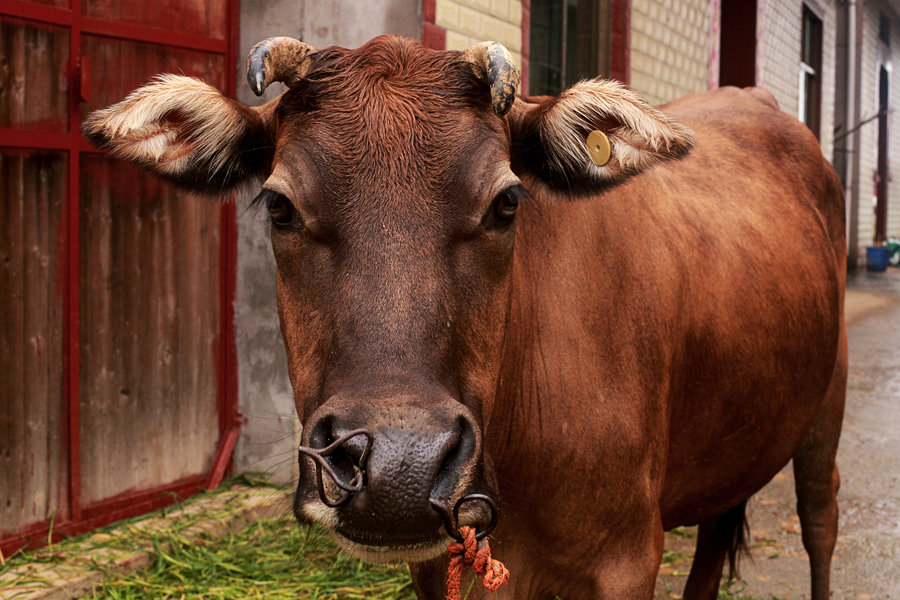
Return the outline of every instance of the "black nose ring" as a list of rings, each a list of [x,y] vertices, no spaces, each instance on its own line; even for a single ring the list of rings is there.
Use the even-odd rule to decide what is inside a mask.
[[[342,505],[347,502],[352,495],[362,490],[365,484],[366,465],[373,443],[373,435],[366,429],[356,429],[343,435],[327,446],[321,449],[302,446],[298,448],[300,453],[311,458],[315,464],[317,487],[320,498],[325,505],[334,508]],[[329,462],[325,458],[340,449],[349,439],[363,434],[366,438],[366,444],[358,460],[358,465],[354,465],[355,475],[348,484],[342,481]],[[341,491],[336,501],[329,500],[325,492],[322,474],[323,469]]]
[[[455,504],[451,512],[448,504],[442,501],[434,499],[430,499],[430,503],[433,509],[438,513],[442,520],[446,533],[459,542],[463,542],[463,538],[459,532],[459,511],[462,505],[467,502],[476,500],[481,501],[488,505],[491,513],[491,517],[489,523],[484,529],[476,531],[476,540],[480,541],[488,536],[494,530],[499,518],[500,510],[496,502],[488,495],[478,493],[474,493],[460,498]]]

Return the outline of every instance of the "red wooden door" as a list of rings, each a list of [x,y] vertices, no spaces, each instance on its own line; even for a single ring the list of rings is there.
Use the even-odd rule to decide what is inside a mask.
[[[33,537],[45,538],[51,519],[57,535],[83,530],[172,501],[172,491],[181,496],[195,492],[223,462],[233,444],[236,414],[232,317],[234,254],[234,208],[173,190],[125,164],[95,152],[77,130],[87,112],[115,102],[159,72],[173,72],[196,76],[232,93],[237,0],[47,0],[39,1],[5,0],[0,9],[0,344],[0,548],[6,556]]]

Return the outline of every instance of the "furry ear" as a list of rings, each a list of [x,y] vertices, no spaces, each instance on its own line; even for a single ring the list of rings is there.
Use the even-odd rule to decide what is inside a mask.
[[[109,151],[113,156],[131,161],[159,176],[194,191],[211,194],[221,194],[255,178],[265,176],[274,152],[274,142],[267,132],[268,106],[252,109],[223,95],[216,89],[197,79],[174,75],[160,75],[152,82],[136,90],[121,102],[90,114],[82,125],[82,131],[95,145]]]
[[[593,188],[616,183],[643,170],[660,161],[676,158],[688,152],[693,144],[692,132],[686,127],[645,102],[618,82],[601,80],[586,80],[573,86],[555,98],[518,99],[509,116],[513,140],[514,163],[538,176],[550,185],[573,189]],[[606,162],[595,154],[593,158],[588,146],[588,135],[597,130],[609,141],[610,153]]]

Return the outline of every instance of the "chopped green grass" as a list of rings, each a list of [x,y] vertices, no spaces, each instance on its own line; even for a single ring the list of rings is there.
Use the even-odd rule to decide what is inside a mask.
[[[152,515],[130,519],[31,552],[21,551],[0,561],[0,599],[28,593],[36,586],[45,589],[49,582],[43,568],[76,566],[84,570],[103,573],[102,581],[84,598],[103,599],[209,599],[282,598],[320,600],[368,598],[376,600],[410,600],[415,598],[407,566],[363,563],[342,553],[320,528],[299,526],[293,518],[282,512],[249,524],[234,516],[241,506],[247,489],[232,484],[260,484],[254,481],[234,480],[218,490],[200,495],[177,506],[161,510]],[[123,573],[114,561],[140,555],[149,554],[149,565],[133,573]],[[223,524],[210,536],[204,526],[217,522]],[[271,499],[284,493],[272,488]]]
[[[151,565],[147,569],[101,584],[88,598],[126,600],[167,598],[242,599],[249,598],[330,600],[364,598],[380,600],[403,600],[415,598],[407,567],[403,565],[383,565],[363,563],[341,553],[324,533],[316,528],[302,528],[288,519],[258,521],[239,533],[216,539],[201,537],[189,542],[173,534],[162,534],[154,542]]]
[[[14,597],[17,587],[41,582],[40,566],[76,565],[105,574],[102,580],[86,598],[122,600],[159,599],[267,599],[334,600],[341,599],[410,600],[415,598],[407,566],[364,563],[343,554],[324,531],[315,527],[301,527],[290,517],[270,518],[207,535],[202,527],[210,522],[235,523],[235,513],[247,491],[229,491],[233,484],[260,486],[258,481],[234,480],[226,486],[150,516],[127,520],[37,551],[17,553],[0,561],[0,579],[0,589],[0,597]],[[669,534],[661,565],[670,567],[669,578],[687,576],[696,528],[679,528]],[[111,559],[149,552],[149,566],[126,575],[117,570]],[[742,583],[723,580],[718,600],[753,600],[743,594]],[[666,598],[678,598],[665,580]],[[273,497],[284,493],[272,488]]]

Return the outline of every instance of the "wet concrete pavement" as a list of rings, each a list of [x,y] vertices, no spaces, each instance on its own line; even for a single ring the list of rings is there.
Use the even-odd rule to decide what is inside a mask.
[[[893,268],[884,273],[858,273],[848,281],[847,310],[850,362],[847,404],[838,460],[842,481],[839,494],[840,522],[839,537],[832,569],[832,598],[853,600],[900,599],[900,269]],[[741,562],[741,580],[732,584],[728,598],[779,599],[809,598],[809,569],[796,514],[792,471],[790,465],[748,502],[752,559]],[[687,528],[667,535],[667,549],[657,587],[657,598],[679,598],[689,569],[696,528]]]

